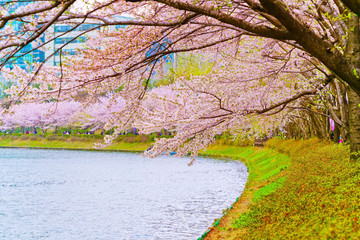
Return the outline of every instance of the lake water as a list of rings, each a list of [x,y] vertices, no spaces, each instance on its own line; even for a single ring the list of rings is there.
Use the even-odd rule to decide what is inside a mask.
[[[154,159],[144,158],[140,154],[129,153],[27,149],[0,149],[0,239],[19,239],[100,240],[126,240],[167,239],[175,240],[196,239],[218,218],[222,215],[222,210],[230,206],[241,193],[245,185],[247,177],[246,167],[240,162],[198,158],[192,166],[188,166],[189,158],[177,158],[173,156],[163,156]]]

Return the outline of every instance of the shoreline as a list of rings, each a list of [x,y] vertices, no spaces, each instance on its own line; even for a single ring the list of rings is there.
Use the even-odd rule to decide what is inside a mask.
[[[128,152],[139,153],[144,151],[142,150],[122,149],[104,149],[86,148],[70,148],[58,147],[60,148],[54,147],[45,147],[27,146],[0,146],[0,148],[5,148],[24,149],[32,149],[57,150],[61,150],[86,151],[95,151],[114,152]]]
[[[59,150],[82,151],[89,151],[112,152],[123,152],[136,153],[140,153],[146,150],[146,148],[142,149],[135,149],[137,150],[132,149],[132,144],[123,145],[121,149],[106,149],[108,148],[99,149],[87,147],[71,147],[71,142],[62,141],[63,144],[68,144],[68,147],[58,147],[40,146],[39,141],[31,141],[27,140],[27,141],[17,139],[11,144],[18,143],[24,144],[27,146],[16,146],[12,145],[10,146],[2,145],[2,143],[0,140],[0,149],[7,149],[5,148],[14,149],[34,149],[55,150]],[[235,202],[231,204],[226,212],[222,216],[220,219],[217,219],[214,220],[216,224],[209,227],[202,236],[197,239],[202,239],[209,234],[214,227],[215,226],[219,225],[221,219],[224,219],[227,214],[228,214],[230,209],[236,204],[245,191],[246,187],[245,187],[241,195],[237,198]],[[215,154],[207,153],[206,151],[198,155],[201,157],[209,157],[217,159],[224,159],[234,161],[238,161],[238,159],[234,159],[229,156],[220,156]],[[241,161],[247,166],[246,162]],[[37,142],[38,146],[35,146]],[[139,144],[138,142],[134,144]]]
[[[212,145],[203,153],[200,155],[215,158],[223,158],[236,161],[240,161],[246,165],[248,172],[248,178],[244,189],[240,196],[225,210],[223,215],[219,219],[215,219],[214,223],[204,233],[198,240],[232,239],[237,239],[236,235],[240,235],[242,230],[235,230],[233,224],[237,219],[248,212],[250,204],[255,201],[254,198],[261,199],[274,191],[264,192],[260,194],[256,194],[260,189],[275,183],[284,176],[284,172],[279,171],[266,177],[266,172],[258,170],[257,166],[264,165],[270,159],[278,158],[280,160],[272,163],[276,169],[280,168],[277,165],[281,167],[287,167],[291,165],[289,157],[270,148],[266,147],[242,146]]]
[[[54,150],[89,151],[112,152],[123,152],[140,153],[148,149],[144,147],[140,149],[133,149],[134,145],[142,144],[146,146],[151,143],[122,143],[122,149],[117,148],[116,144],[112,146],[110,146],[111,148],[96,149],[92,147],[78,147],[74,146],[72,142],[60,141],[63,146],[59,147],[55,147],[45,146],[44,143],[53,143],[55,142],[47,142],[35,141],[23,140],[18,139],[10,142],[5,140],[6,144],[4,146],[4,140],[0,142],[0,149],[8,148],[17,149],[35,149]],[[215,225],[210,226],[205,232],[199,239],[207,239],[203,237],[208,235],[212,230],[213,232],[214,227],[220,224],[220,222],[227,218],[226,216],[234,206],[239,203],[239,200],[246,190],[246,186],[243,191],[236,201],[232,203],[224,213],[220,219],[214,219]],[[217,159],[224,159],[234,161],[239,161],[239,159],[235,159],[229,155],[222,155],[211,153],[206,151],[199,154],[199,157],[209,157]],[[240,161],[247,166],[249,176],[249,168],[246,161]],[[221,146],[221,148],[226,148],[229,146]],[[14,146],[16,145],[24,145],[22,146]],[[69,145],[65,147],[64,145]],[[236,148],[241,148],[240,146]]]

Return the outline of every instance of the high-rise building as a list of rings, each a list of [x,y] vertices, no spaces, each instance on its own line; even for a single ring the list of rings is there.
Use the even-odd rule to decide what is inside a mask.
[[[58,66],[60,62],[60,53],[59,49],[61,49],[61,55],[64,57],[74,57],[78,54],[78,50],[84,48],[84,44],[88,39],[89,37],[93,37],[97,35],[96,29],[100,29],[99,24],[93,22],[89,20],[81,24],[71,24],[61,23],[53,24],[47,34],[53,34],[47,37],[56,39],[47,45],[47,50],[45,53],[45,59],[49,58],[46,63],[46,65],[51,66]],[[111,29],[115,31],[118,29],[122,29],[127,26],[121,25],[117,25],[115,26],[110,26]],[[130,17],[118,16],[117,19],[122,20],[127,20],[131,19]],[[88,31],[92,29],[96,30]]]
[[[32,48],[32,43],[29,44],[20,49],[15,55],[15,56],[8,60],[4,67],[12,69],[15,65],[21,67],[22,69],[29,70],[31,69],[34,62],[44,62],[45,58],[45,52],[41,50]],[[4,8],[10,13],[14,12],[18,8],[25,5],[29,4],[29,1],[6,1],[0,0],[0,5]],[[2,99],[5,95],[3,90],[10,86],[15,80],[7,79],[4,78],[0,72],[0,99]],[[25,24],[21,21],[16,20],[12,20],[6,23],[10,25],[14,28],[14,32],[19,32],[19,34],[28,34],[26,33],[21,33],[23,24]],[[45,42],[45,35],[40,36],[40,41]],[[0,63],[6,60],[4,59],[0,59]]]
[[[20,49],[20,51],[16,53],[14,57],[10,59],[6,65],[6,67],[12,68],[15,65],[19,66],[23,69],[27,69],[31,68],[31,63],[36,62],[43,62],[45,59],[45,52],[38,49],[33,48],[31,43],[27,45]],[[30,3],[27,1],[19,1],[15,2],[11,1],[2,1],[4,0],[0,1],[0,5],[4,7],[11,13],[15,11],[15,9],[28,4]],[[23,22],[15,20],[11,20],[7,24],[13,26],[15,32],[19,32],[21,33]],[[44,42],[45,38],[44,34],[40,39],[40,41]]]
[[[52,26],[49,34],[53,34],[48,38],[53,37],[54,39],[51,43],[47,44],[47,50],[45,53],[45,59],[49,58],[46,63],[46,65],[51,66],[58,66],[60,62],[60,49],[62,57],[72,57],[78,55],[78,49],[82,49],[89,36],[93,36],[96,35],[96,31],[90,31],[89,33],[82,35],[82,33],[91,29],[95,29],[100,25],[93,23],[84,23],[77,27],[72,25],[66,24],[55,24]]]
[[[31,43],[22,48],[5,66],[11,68],[15,65],[19,65],[22,69],[31,69],[32,63],[39,62],[44,62],[48,66],[58,66],[60,63],[60,48],[62,58],[67,57],[76,58],[76,56],[79,52],[78,50],[84,48],[84,44],[88,39],[90,37],[96,36],[97,32],[96,29],[100,29],[99,24],[89,20],[82,23],[75,24],[59,23],[53,24],[46,32],[46,38],[44,34],[40,39],[41,42],[45,43],[45,37],[49,42],[49,39],[54,39],[45,45],[45,51],[33,48]],[[167,46],[168,42],[167,40],[162,44],[154,44],[154,47],[149,50],[146,56],[149,56],[164,49]],[[164,57],[166,63],[161,73],[168,71],[170,65],[174,64],[174,54]],[[14,26],[14,31],[20,31],[23,23],[15,20],[10,23]],[[28,4],[28,1],[20,1],[15,4],[12,3],[12,9]],[[109,28],[114,31],[126,28],[124,25],[114,25]],[[131,20],[131,17],[122,16],[118,16],[117,20]],[[151,79],[156,79],[159,74],[154,73]],[[9,1],[0,1],[0,5],[9,3]],[[5,81],[4,79],[0,79],[1,83]]]

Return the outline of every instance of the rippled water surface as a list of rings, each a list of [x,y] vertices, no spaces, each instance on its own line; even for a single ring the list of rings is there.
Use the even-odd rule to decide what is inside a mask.
[[[238,162],[198,158],[192,166],[188,167],[189,158],[180,159],[169,155],[153,159],[144,158],[139,155],[131,153],[25,149],[0,149],[0,239],[69,239],[86,240],[97,239],[115,240],[124,239],[128,240],[165,239],[177,240],[186,239],[196,239],[213,223],[214,219],[222,216],[222,209],[228,208],[242,192],[247,178],[246,166]]]

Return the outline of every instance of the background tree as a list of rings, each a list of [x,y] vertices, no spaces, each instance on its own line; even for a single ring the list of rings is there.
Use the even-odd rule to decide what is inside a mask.
[[[41,129],[43,136],[46,130],[53,127],[63,127],[72,126],[73,120],[79,111],[83,108],[79,102],[71,101],[57,103],[53,102],[49,103],[38,103],[34,102],[30,103],[25,103],[14,105],[4,113],[1,116],[1,121],[4,129],[9,129],[13,127],[31,128],[34,135],[37,127]]]

